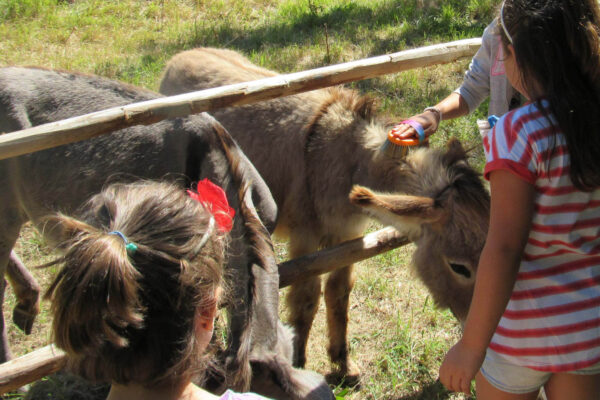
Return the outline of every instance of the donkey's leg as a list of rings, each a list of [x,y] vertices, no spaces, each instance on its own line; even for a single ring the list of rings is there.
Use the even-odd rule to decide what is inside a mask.
[[[312,277],[299,281],[291,286],[286,297],[286,301],[289,311],[289,323],[293,326],[295,331],[294,344],[294,352],[293,365],[297,367],[304,368],[306,361],[306,348],[310,330],[319,305],[321,290],[321,279],[318,277]],[[307,234],[303,235],[295,234],[290,238],[289,251],[289,257],[295,258],[315,251],[319,244],[309,242],[313,235]]]
[[[0,199],[0,220],[3,225],[0,231],[0,326],[1,330],[0,349],[0,363],[8,361],[11,357],[7,336],[7,331],[3,313],[4,293],[6,286],[5,275],[12,281],[18,275],[22,273],[19,265],[11,262],[19,259],[14,253],[14,259],[12,250],[18,238],[21,226],[26,220],[20,211],[19,200],[13,191],[15,182],[18,182],[18,163],[14,157],[0,162],[0,185],[3,189]],[[4,95],[0,99],[0,132],[10,132],[31,127],[26,108],[22,103],[14,104],[12,97]],[[30,276],[28,271],[23,276]],[[10,267],[9,262],[13,263]]]
[[[11,359],[12,355],[8,341],[7,330],[5,322],[3,315],[0,315],[0,327],[1,331],[0,344],[0,363],[3,363]],[[5,292],[6,285],[6,281],[3,277],[0,281],[0,304],[3,304]]]
[[[8,341],[6,324],[3,315],[4,292],[6,287],[5,275],[7,275],[7,268],[14,245],[18,237],[22,221],[17,217],[17,213],[13,211],[6,211],[0,214],[0,219],[4,224],[3,228],[0,232],[0,327],[1,331],[0,348],[0,364],[12,358]]]
[[[4,278],[7,266],[14,241],[10,242],[11,241],[2,240],[5,238],[0,238],[0,311],[2,311],[6,285],[6,281]],[[12,358],[8,341],[7,330],[6,324],[3,316],[3,312],[0,312],[0,330],[1,334],[0,341],[0,363],[4,363]]]
[[[304,368],[306,361],[306,349],[309,333],[318,308],[321,290],[321,281],[319,277],[312,277],[294,284],[290,288],[286,300],[289,310],[289,323],[293,326],[295,331],[294,346],[294,357],[293,364],[295,367]]]
[[[34,321],[39,312],[39,297],[41,288],[34,278],[21,261],[16,253],[12,251],[8,262],[7,273],[7,277],[14,291],[17,302],[13,310],[13,321],[25,334],[30,335]]]
[[[4,318],[2,313],[0,316],[0,363],[4,363],[12,358],[12,354],[10,348],[8,340],[7,329]],[[6,280],[4,278],[4,273],[0,277],[0,309],[3,304],[4,300],[6,284]],[[6,264],[7,260],[4,261]]]
[[[352,385],[358,383],[360,371],[349,359],[348,351],[349,352],[347,339],[349,296],[355,281],[355,276],[353,272],[353,264],[332,272],[329,276],[326,283],[324,296],[326,304],[329,339],[329,346],[328,350],[331,361],[338,366],[340,375],[345,378],[345,382]]]

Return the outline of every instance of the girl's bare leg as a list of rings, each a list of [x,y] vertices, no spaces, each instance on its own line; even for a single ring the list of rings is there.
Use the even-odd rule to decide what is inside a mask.
[[[564,373],[558,373],[552,375],[544,387],[546,394],[548,400],[570,399],[585,400],[597,400],[600,395],[600,374],[590,375],[584,375]]]
[[[479,372],[476,376],[476,388],[477,400],[536,400],[538,395],[538,391],[522,394],[518,394],[508,393],[500,390],[495,387],[489,383],[485,377]]]

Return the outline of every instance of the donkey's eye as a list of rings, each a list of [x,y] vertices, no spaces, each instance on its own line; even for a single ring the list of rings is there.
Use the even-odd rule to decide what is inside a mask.
[[[452,270],[456,273],[460,275],[462,275],[469,279],[471,278],[471,271],[463,265],[461,264],[450,263],[450,266]]]

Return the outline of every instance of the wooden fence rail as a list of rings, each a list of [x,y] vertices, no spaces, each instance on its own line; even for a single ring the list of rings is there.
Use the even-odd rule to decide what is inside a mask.
[[[366,235],[364,237],[344,242],[334,246],[291,260],[279,264],[279,287],[284,288],[303,278],[324,274],[340,268],[375,256],[410,243],[408,239],[393,228],[388,227]]]
[[[279,264],[280,278],[280,287],[286,287],[299,278],[322,274],[333,270],[374,256],[409,243],[410,242],[395,229],[388,227],[369,234],[364,237],[342,243],[327,249]],[[16,359],[0,364],[0,395],[16,389],[62,369],[66,362],[65,353],[51,344]]]
[[[0,160],[94,137],[108,132],[135,125],[148,125],[164,119],[184,116],[230,106],[237,106],[299,93],[316,89],[379,76],[415,68],[451,62],[464,57],[471,57],[481,45],[481,38],[473,38],[418,48],[391,54],[263,79],[215,88],[118,107],[34,127],[20,131],[0,135]]]
[[[20,357],[6,362],[0,365],[0,395],[17,389],[62,369],[66,363],[66,356],[64,352],[51,344]]]

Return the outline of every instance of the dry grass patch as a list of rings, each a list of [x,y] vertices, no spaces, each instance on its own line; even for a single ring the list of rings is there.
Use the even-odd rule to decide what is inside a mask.
[[[362,371],[361,389],[336,388],[336,393],[347,400],[369,399],[463,399],[463,395],[450,394],[437,382],[439,366],[445,353],[459,338],[460,330],[457,322],[449,312],[436,309],[426,289],[416,278],[410,264],[414,245],[409,245],[355,264],[356,283],[350,297],[350,305],[348,335],[352,359]],[[307,367],[325,375],[332,371],[327,354],[327,331],[324,301],[322,300],[309,338],[307,350]],[[281,320],[286,321],[285,289],[281,297]],[[280,250],[284,244],[278,243],[276,247]],[[374,223],[371,230],[379,228]]]

